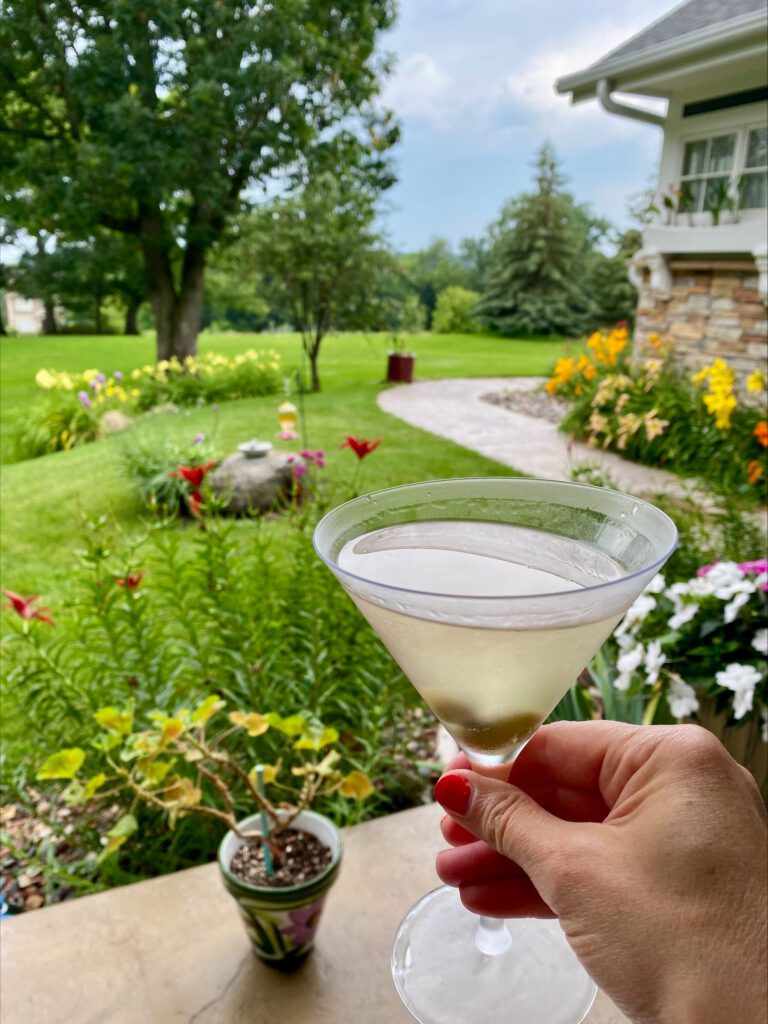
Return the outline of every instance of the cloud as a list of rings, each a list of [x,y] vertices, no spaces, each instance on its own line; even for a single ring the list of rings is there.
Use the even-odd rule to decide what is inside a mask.
[[[569,142],[579,142],[585,147],[604,143],[607,136],[619,139],[638,138],[643,135],[654,136],[647,127],[625,118],[607,114],[595,100],[572,105],[568,96],[556,93],[554,83],[558,78],[589,66],[605,54],[619,45],[640,27],[605,23],[592,27],[584,33],[556,46],[543,49],[533,55],[519,70],[507,75],[504,84],[506,101],[515,108],[523,108],[544,132],[561,138],[567,135]],[[658,102],[646,99],[642,105],[659,110]],[[637,96],[629,99],[638,105]]]
[[[447,119],[451,109],[450,97],[455,85],[450,75],[444,72],[433,57],[423,52],[414,52],[402,59],[393,75],[386,84],[383,95],[385,105],[394,109],[401,117],[441,124]]]

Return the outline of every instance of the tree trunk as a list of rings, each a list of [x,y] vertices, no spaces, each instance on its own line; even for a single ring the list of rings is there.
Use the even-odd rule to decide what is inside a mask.
[[[94,312],[94,328],[97,335],[103,334],[102,309],[102,301],[100,296],[98,296],[95,301]]]
[[[130,298],[127,307],[125,316],[124,335],[139,335],[138,320],[138,312],[142,303],[143,299]]]
[[[311,389],[313,393],[319,393],[321,390],[321,386],[318,368],[318,349],[313,347],[310,353],[311,383]]]
[[[57,334],[58,330],[55,313],[55,309],[53,301],[47,300],[44,303],[44,315],[42,327],[42,332],[44,335]]]
[[[148,260],[149,276],[153,286],[149,296],[154,311],[157,334],[157,361],[168,360],[174,356],[181,361],[197,354],[197,344],[202,318],[204,271],[204,255],[200,254],[194,261],[185,258],[181,287],[177,293],[166,253],[163,258],[153,274],[152,263]]]

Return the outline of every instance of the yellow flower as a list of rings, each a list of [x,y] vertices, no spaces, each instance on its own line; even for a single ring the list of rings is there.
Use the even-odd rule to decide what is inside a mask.
[[[45,390],[50,390],[56,386],[57,381],[53,374],[48,369],[40,369],[35,376],[35,381],[39,387]]]
[[[662,340],[658,333],[653,332],[648,336],[647,343],[654,351],[659,351],[662,346]]]
[[[662,435],[665,429],[669,425],[669,421],[658,418],[657,414],[658,410],[655,408],[645,414],[644,423],[646,437],[649,442]]]
[[[140,393],[139,389],[135,388],[132,388],[130,392],[131,397],[135,398],[139,397]]]
[[[747,390],[752,393],[758,393],[764,391],[766,388],[766,378],[762,371],[756,369],[747,379],[746,384]]]
[[[138,369],[134,369],[132,372],[131,376],[133,380],[139,380],[142,375],[142,370]]]
[[[105,390],[106,396],[109,397],[113,397],[116,393],[116,389],[114,385],[108,385]]]

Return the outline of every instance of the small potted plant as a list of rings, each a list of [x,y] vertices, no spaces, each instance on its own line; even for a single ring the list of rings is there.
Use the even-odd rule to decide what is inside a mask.
[[[233,711],[224,716],[225,702],[213,693],[194,709],[181,709],[172,716],[158,710],[148,713],[148,728],[135,729],[133,708],[104,707],[94,715],[100,730],[89,753],[79,747],[60,750],[45,761],[37,779],[69,779],[63,798],[72,805],[104,798],[112,800],[122,791],[166,814],[171,826],[182,816],[197,814],[215,818],[228,828],[219,848],[218,862],[224,885],[236,900],[255,953],[266,963],[286,971],[300,965],[312,948],[323,904],[340,868],[343,847],[338,830],[328,818],[308,809],[317,797],[334,793],[362,801],[374,790],[366,775],[356,769],[343,776],[338,766],[342,756],[334,748],[339,732],[305,715]],[[133,813],[125,813],[102,838],[101,860],[112,855],[140,828]],[[241,751],[270,730],[279,735],[283,753],[273,764],[259,763]],[[255,812],[240,818],[236,809],[236,798],[243,795]]]

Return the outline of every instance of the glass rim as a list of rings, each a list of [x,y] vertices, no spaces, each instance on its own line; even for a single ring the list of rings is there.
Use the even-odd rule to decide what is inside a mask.
[[[679,533],[676,524],[669,515],[646,500],[614,489],[576,482],[530,477],[500,477],[457,477],[418,481],[380,489],[356,496],[326,512],[316,525],[313,534],[313,546],[319,557],[330,570],[341,577],[369,586],[377,587],[389,592],[446,600],[454,600],[470,602],[505,602],[538,600],[552,598],[562,599],[568,594],[583,594],[606,590],[662,567],[678,546]],[[342,510],[364,499],[417,487],[425,487],[443,484],[470,484],[491,481],[510,483],[532,483],[614,495],[646,507],[669,524],[672,530],[671,544],[659,558],[618,578],[565,591],[531,594],[489,595],[445,593],[393,585],[374,580],[343,569],[321,550],[318,540],[318,535],[324,523]],[[490,521],[479,519],[475,522]]]

